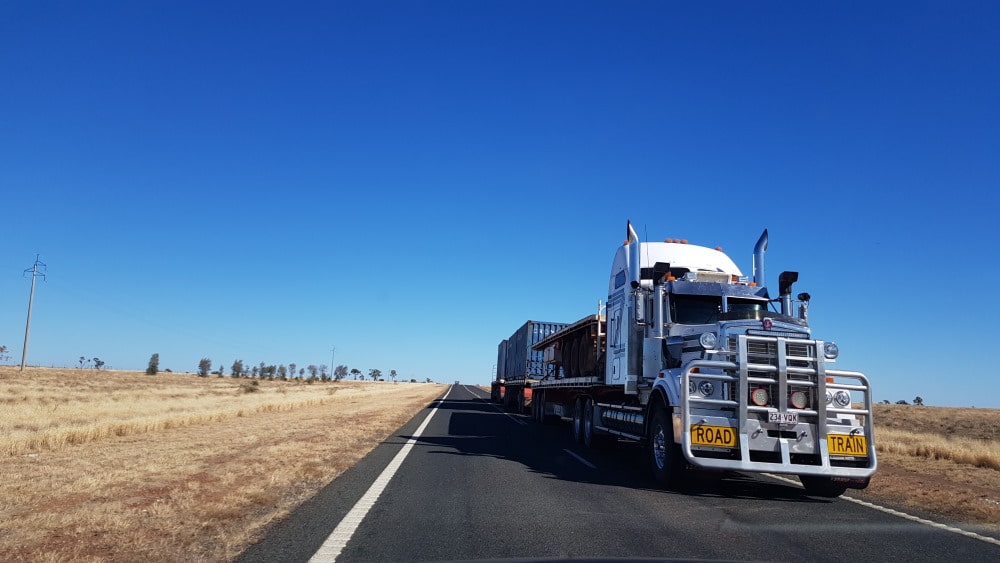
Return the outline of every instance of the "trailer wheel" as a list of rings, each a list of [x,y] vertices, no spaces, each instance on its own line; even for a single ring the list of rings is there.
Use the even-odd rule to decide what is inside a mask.
[[[574,403],[573,422],[573,438],[575,443],[582,443],[583,439],[583,427],[582,412],[583,400],[579,399]]]
[[[843,483],[838,483],[827,477],[804,475],[800,475],[799,479],[806,491],[809,495],[827,498],[835,498],[841,496],[847,490],[847,485]]]
[[[519,391],[516,398],[516,414],[524,414],[525,410],[525,399],[524,388],[522,387]]]
[[[589,450],[597,447],[599,443],[599,437],[595,434],[593,416],[593,404],[591,400],[587,399],[582,402],[583,408],[583,443]]]
[[[533,405],[536,409],[536,414],[535,418],[538,423],[543,424],[546,422],[545,405],[545,394],[543,390],[533,397]]]
[[[653,477],[662,484],[668,486],[674,486],[679,483],[684,469],[682,454],[679,446],[674,442],[672,421],[666,409],[662,407],[656,407],[652,418],[647,446],[649,464]]]

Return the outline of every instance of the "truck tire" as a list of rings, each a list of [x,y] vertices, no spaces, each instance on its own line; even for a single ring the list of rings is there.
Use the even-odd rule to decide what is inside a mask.
[[[524,388],[522,387],[519,391],[516,398],[516,414],[524,414],[525,410],[525,401]]]
[[[602,445],[601,436],[598,436],[594,428],[593,413],[593,402],[588,399],[583,401],[583,412],[582,416],[583,426],[582,430],[583,434],[583,444],[589,449],[595,449]]]
[[[544,392],[539,392],[533,397],[533,401],[532,403],[536,413],[535,420],[541,424],[545,424],[547,419],[545,411],[545,404],[546,400]]]
[[[805,475],[800,475],[799,479],[806,491],[808,495],[829,498],[835,498],[840,496],[847,490],[847,485],[843,483],[838,483],[833,481],[828,477]]]
[[[661,484],[669,487],[676,486],[680,482],[685,466],[680,448],[674,441],[672,420],[668,412],[664,407],[655,407],[654,413],[651,420],[647,448],[647,454],[652,475]]]
[[[575,443],[580,444],[583,440],[583,422],[582,418],[583,410],[582,406],[584,401],[579,399],[574,403],[573,422],[573,438]]]

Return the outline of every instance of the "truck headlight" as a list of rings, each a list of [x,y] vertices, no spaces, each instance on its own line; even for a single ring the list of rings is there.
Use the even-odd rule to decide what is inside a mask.
[[[835,405],[841,408],[845,408],[851,405],[851,397],[849,392],[845,390],[839,390],[834,393],[833,397],[833,401]]]
[[[839,354],[839,349],[838,345],[834,342],[824,342],[824,355],[826,359],[832,360],[837,358]]]
[[[713,332],[705,332],[700,335],[699,340],[700,344],[704,349],[709,350],[715,349],[717,345],[718,341],[716,334]]]
[[[706,397],[711,396],[714,392],[714,384],[710,381],[704,380],[698,385],[698,389],[702,395]]]

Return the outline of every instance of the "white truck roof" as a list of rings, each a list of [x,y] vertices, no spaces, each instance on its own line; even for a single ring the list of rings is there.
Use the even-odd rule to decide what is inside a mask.
[[[668,263],[673,268],[682,268],[695,272],[719,272],[734,276],[743,276],[742,272],[730,258],[720,250],[701,246],[677,242],[646,242],[640,243],[640,268],[652,268],[656,262]],[[622,272],[628,277],[628,245],[623,245],[617,251],[613,262],[609,285],[609,296],[620,285]]]

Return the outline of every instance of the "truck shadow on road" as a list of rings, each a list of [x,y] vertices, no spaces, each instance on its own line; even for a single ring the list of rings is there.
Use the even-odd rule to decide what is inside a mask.
[[[484,472],[507,477],[518,471],[525,471],[564,481],[634,489],[655,492],[666,496],[675,495],[751,499],[759,501],[827,504],[830,500],[811,497],[798,487],[760,477],[734,473],[719,474],[691,472],[680,486],[670,489],[662,488],[646,471],[644,450],[637,444],[623,440],[605,443],[595,450],[573,443],[569,422],[539,424],[526,416],[507,413],[485,399],[451,399],[440,403],[438,416],[448,416],[447,435],[426,434],[415,439],[418,446],[430,448],[427,454],[480,457],[496,467],[484,468]],[[397,436],[407,441],[413,436]]]

